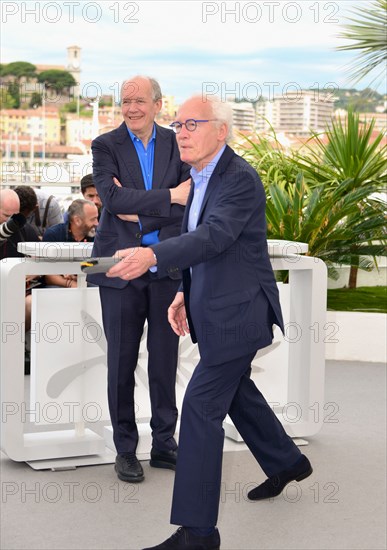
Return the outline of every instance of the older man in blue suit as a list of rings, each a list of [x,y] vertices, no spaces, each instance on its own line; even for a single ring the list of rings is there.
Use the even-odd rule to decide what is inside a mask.
[[[119,248],[126,246],[148,246],[180,234],[182,218],[190,187],[189,167],[180,160],[174,132],[153,122],[162,105],[162,97],[159,83],[150,77],[136,76],[124,82],[121,89],[123,123],[116,129],[98,137],[92,142],[93,162],[93,179],[103,206],[93,250],[93,256],[111,256]],[[178,338],[168,324],[167,311],[180,283],[167,277],[155,278],[145,272],[142,277],[132,282],[108,278],[104,274],[89,275],[88,281],[99,286],[104,328],[108,345],[108,398],[114,441],[117,452],[115,467],[119,479],[129,482],[141,482],[144,478],[143,469],[136,456],[138,437],[135,415],[134,391],[135,383],[134,373],[137,365],[140,341],[146,319],[148,324],[147,347],[152,437],[151,466],[174,469],[176,464],[177,446],[174,436],[177,418],[175,391],[178,345]]]
[[[225,143],[230,135],[232,115],[230,106],[218,99],[195,96],[183,104],[173,124],[182,160],[192,166],[191,173],[194,185],[189,198],[182,226],[183,234],[147,249],[140,248],[121,250],[116,255],[123,259],[109,271],[108,276],[129,280],[156,266],[159,277],[183,275],[182,291],[178,292],[168,311],[169,321],[176,334],[181,335],[190,332],[192,339],[198,342],[201,358],[187,387],[182,410],[178,457],[170,522],[181,526],[169,539],[152,549],[217,550],[220,546],[220,536],[216,527],[219,504],[224,433],[221,424],[227,413],[269,479],[248,494],[251,501],[277,496],[290,481],[303,479],[313,472],[308,460],[287,435],[274,413],[250,377],[252,361],[257,350],[271,344],[273,323],[283,328],[277,287],[267,251],[264,189],[256,172]]]

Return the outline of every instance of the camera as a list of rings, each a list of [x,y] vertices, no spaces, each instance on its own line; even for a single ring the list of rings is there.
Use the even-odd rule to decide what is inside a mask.
[[[0,224],[0,242],[6,240],[12,236],[13,234],[24,226],[26,222],[25,216],[19,213],[9,216],[8,220]]]

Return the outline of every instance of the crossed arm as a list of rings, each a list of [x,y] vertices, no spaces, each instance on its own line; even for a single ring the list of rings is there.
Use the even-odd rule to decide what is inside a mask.
[[[92,143],[94,181],[100,197],[105,208],[114,216],[130,216],[125,221],[141,223],[144,234],[174,223],[182,218],[182,207],[186,204],[190,188],[190,178],[173,188],[160,188],[147,190],[127,185],[128,181],[120,178],[128,178],[130,173],[141,182],[140,168],[137,162],[131,162],[126,159],[121,158],[122,151],[108,143],[101,136]],[[189,176],[188,170],[181,167],[180,172],[176,168],[176,178],[177,182],[183,175]]]
[[[169,189],[171,197],[171,204],[178,204],[184,206],[186,205],[188,197],[190,191],[191,179],[187,179],[176,187]],[[117,217],[123,221],[139,223],[139,216],[136,214],[117,214]],[[123,187],[119,181],[116,177],[113,177],[113,181],[117,187]]]

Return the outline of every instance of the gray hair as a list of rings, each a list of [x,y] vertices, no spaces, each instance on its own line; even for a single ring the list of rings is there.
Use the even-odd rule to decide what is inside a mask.
[[[134,76],[134,77],[127,79],[122,83],[121,90],[121,101],[122,99],[122,93],[124,89],[129,84],[134,88],[133,80],[138,79],[144,79],[149,81],[151,85],[152,95],[152,100],[155,102],[162,99],[162,94],[160,86],[157,80],[151,77],[147,76],[139,75]]]
[[[75,216],[80,216],[83,220],[84,216],[84,206],[87,204],[94,206],[95,206],[93,202],[87,200],[81,199],[75,199],[70,205],[68,209],[68,218],[70,222]]]
[[[232,107],[230,103],[226,101],[222,101],[219,96],[210,96],[206,97],[202,94],[198,94],[189,98],[187,101],[191,99],[199,99],[204,103],[209,102],[211,105],[211,109],[213,118],[216,119],[215,125],[219,127],[223,124],[226,124],[228,130],[226,138],[226,143],[230,142],[233,137],[233,114]]]
[[[232,107],[230,103],[226,101],[222,101],[220,97],[216,96],[210,96],[205,99],[210,102],[212,107],[212,111],[214,116],[220,124],[225,123],[228,129],[228,132],[226,138],[226,142],[232,141],[233,135],[233,112]]]

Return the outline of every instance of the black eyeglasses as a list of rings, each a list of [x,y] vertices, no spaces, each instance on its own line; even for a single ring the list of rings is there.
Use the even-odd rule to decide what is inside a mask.
[[[188,119],[184,122],[182,122],[176,121],[169,125],[174,131],[177,135],[181,131],[183,124],[187,130],[191,132],[195,131],[197,127],[197,123],[202,122],[216,121],[218,119],[208,119],[202,120]]]

